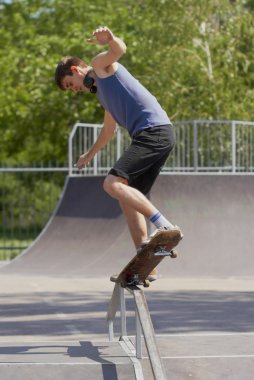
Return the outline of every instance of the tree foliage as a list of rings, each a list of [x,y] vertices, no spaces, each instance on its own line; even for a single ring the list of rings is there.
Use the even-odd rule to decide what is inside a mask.
[[[85,122],[102,122],[103,111],[96,98],[88,94],[69,94],[58,90],[54,83],[55,66],[64,55],[76,55],[88,61],[103,48],[84,42],[95,28],[101,25],[106,25],[112,29],[114,33],[124,39],[128,47],[127,52],[121,61],[158,99],[173,120],[202,118],[217,119],[253,119],[254,81],[254,6],[252,0],[157,0],[114,0],[110,1],[100,0],[91,1],[83,0],[15,0],[0,2],[0,67],[2,75],[2,85],[0,91],[0,126],[1,130],[0,151],[1,160],[12,162],[22,161],[27,162],[54,159],[65,161],[67,153],[67,140],[72,125],[78,120]]]

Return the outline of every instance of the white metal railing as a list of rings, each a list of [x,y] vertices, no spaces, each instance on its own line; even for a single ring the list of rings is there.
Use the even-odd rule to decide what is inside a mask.
[[[177,173],[233,173],[239,173],[254,174],[254,122],[218,120],[191,120],[174,122],[176,134],[176,143],[173,151],[170,155],[163,169],[162,174]],[[90,124],[77,122],[74,126],[69,138],[69,175],[73,176],[84,175],[89,175],[106,174],[120,156],[130,141],[129,137],[126,130],[119,127],[116,136],[104,149],[97,154],[89,166],[80,171],[73,166],[81,154],[88,150],[91,145],[95,142],[102,127],[102,124]]]
[[[69,175],[73,176],[78,175],[85,174],[89,175],[106,174],[113,165],[114,163],[121,155],[126,146],[130,143],[130,139],[126,131],[120,128],[117,129],[116,135],[106,147],[96,155],[90,164],[82,170],[78,170],[75,166],[75,164],[82,153],[88,150],[91,145],[95,142],[103,125],[98,124],[76,123],[69,137]]]

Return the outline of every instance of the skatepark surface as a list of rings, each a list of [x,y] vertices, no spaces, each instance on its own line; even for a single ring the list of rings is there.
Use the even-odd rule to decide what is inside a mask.
[[[106,312],[113,288],[109,279],[111,274],[119,272],[135,253],[120,208],[102,189],[103,177],[67,177],[64,191],[54,214],[42,233],[30,248],[16,259],[0,268],[1,305],[0,322],[0,379],[7,380],[15,378],[39,380],[53,378],[59,380],[71,377],[76,380],[84,378],[110,380],[137,379],[134,369],[135,355],[126,352],[116,337],[114,342],[108,342]],[[145,292],[166,373],[169,380],[202,379],[252,379],[254,370],[254,346],[253,293],[254,289],[253,264],[253,253],[254,177],[241,175],[161,175],[156,183],[150,196],[154,204],[171,220],[182,228],[185,237],[178,247],[179,257],[175,260],[165,258],[160,265],[160,279],[149,287]],[[130,339],[134,342],[135,324],[133,300],[130,296],[127,300],[128,320],[127,328]],[[153,379],[146,352],[144,347],[144,357],[141,361],[144,379]],[[120,323],[117,318],[115,329],[120,332]]]

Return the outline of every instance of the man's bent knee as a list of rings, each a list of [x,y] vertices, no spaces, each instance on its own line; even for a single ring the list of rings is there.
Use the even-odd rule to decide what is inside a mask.
[[[103,185],[104,190],[111,195],[115,195],[114,194],[117,190],[119,188],[119,184],[121,184],[128,185],[128,181],[126,179],[109,174],[105,179]]]

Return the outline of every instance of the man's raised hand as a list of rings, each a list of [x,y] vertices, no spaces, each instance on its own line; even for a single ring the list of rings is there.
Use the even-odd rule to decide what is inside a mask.
[[[113,34],[110,29],[105,26],[104,27],[100,27],[95,30],[92,35],[95,37],[93,38],[87,39],[87,42],[92,43],[103,45],[108,44],[112,39],[113,41]]]

